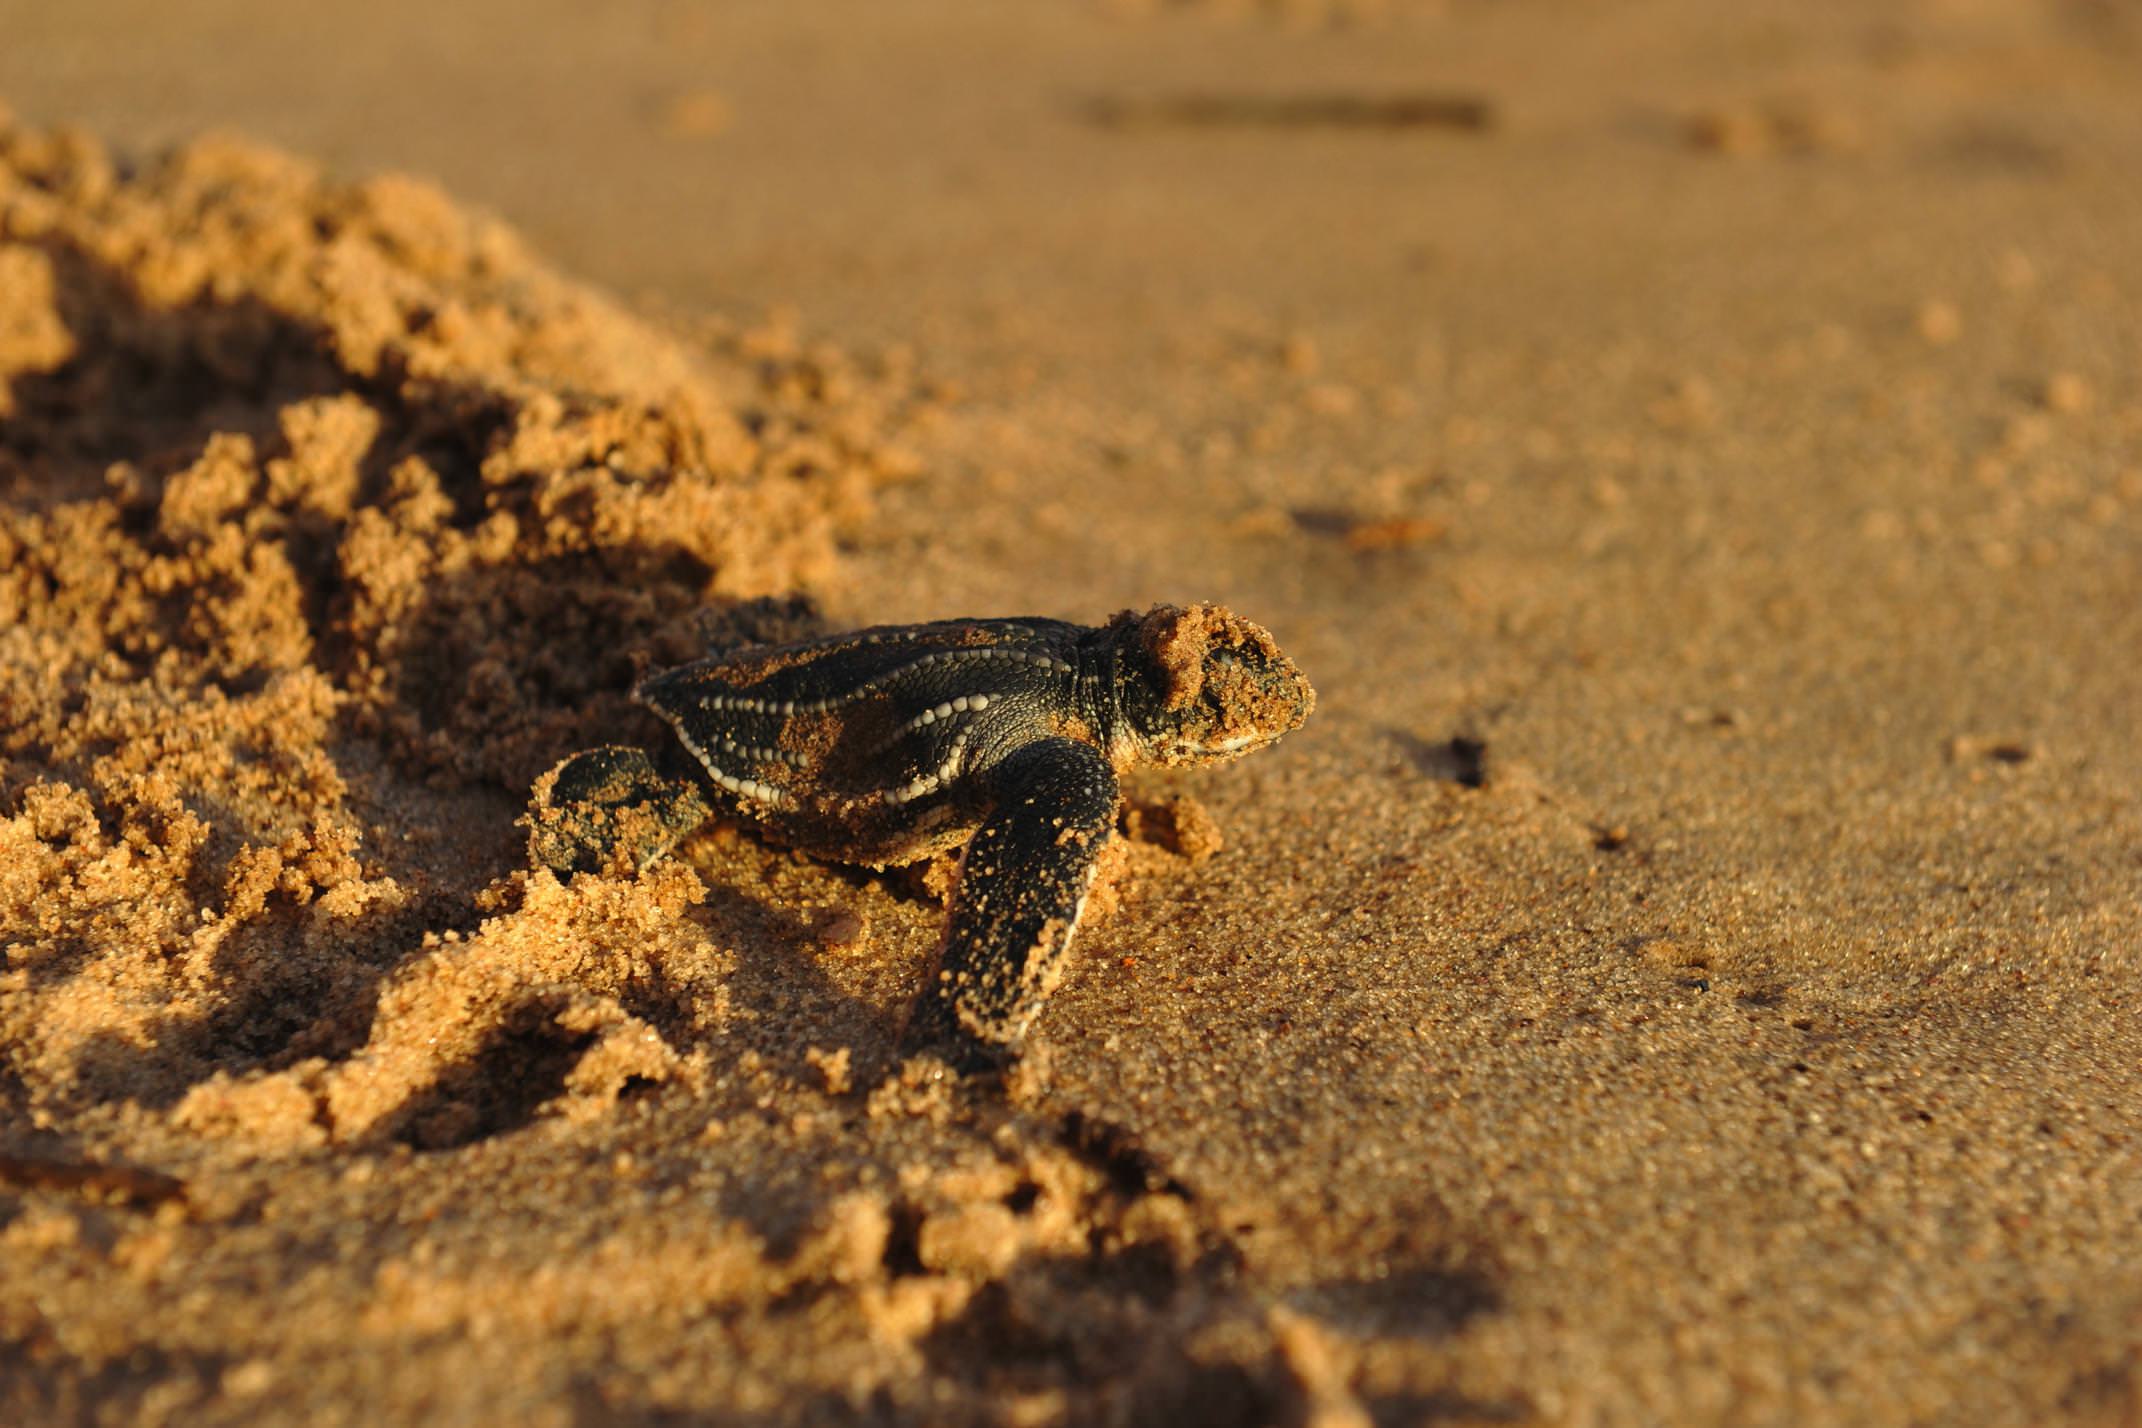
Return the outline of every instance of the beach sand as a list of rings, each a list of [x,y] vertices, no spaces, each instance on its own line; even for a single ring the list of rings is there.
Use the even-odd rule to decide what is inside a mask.
[[[91,0],[4,15],[0,191],[0,1418],[12,1422],[1728,1424],[2142,1423],[2142,25],[2120,7],[1928,0],[1902,4],[1036,3],[149,5]],[[822,865],[719,825],[634,881],[532,871],[519,818],[536,775],[587,743],[661,736],[625,696],[636,673],[750,639],[962,614],[1101,619],[1153,601],[1219,601],[1270,628],[1320,693],[1308,726],[1238,765],[1136,781],[1119,865],[1019,1068],[968,1082],[893,1046],[942,924],[943,878]]]

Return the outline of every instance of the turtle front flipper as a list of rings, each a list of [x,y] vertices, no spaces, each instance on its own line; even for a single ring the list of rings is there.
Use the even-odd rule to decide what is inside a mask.
[[[627,746],[606,746],[573,755],[544,774],[534,785],[529,817],[531,857],[564,879],[579,871],[636,873],[663,855],[706,820],[712,811],[693,781],[664,776],[644,750]]]
[[[1057,737],[1021,749],[996,770],[996,802],[964,851],[937,969],[916,1002],[902,1041],[907,1050],[944,1050],[962,1070],[979,1069],[1009,1059],[1063,972],[1064,962],[1103,849],[1113,833],[1119,794],[1118,779],[1099,748]]]

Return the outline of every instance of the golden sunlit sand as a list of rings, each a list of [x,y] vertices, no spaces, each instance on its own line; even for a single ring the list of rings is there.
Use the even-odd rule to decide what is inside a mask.
[[[11,1422],[2133,1423],[2142,1415],[2142,195],[2142,27],[2116,7],[1974,4],[1043,4],[186,7],[89,0],[13,16],[0,63],[0,681],[0,1416]],[[1308,725],[1238,766],[1136,780],[1106,885],[1017,1071],[965,1083],[894,1045],[943,923],[944,864],[870,874],[713,826],[642,876],[556,880],[527,861],[528,785],[575,748],[662,736],[626,696],[637,674],[743,640],[973,614],[1101,620],[1158,601],[1223,603],[1266,624],[1319,691]]]

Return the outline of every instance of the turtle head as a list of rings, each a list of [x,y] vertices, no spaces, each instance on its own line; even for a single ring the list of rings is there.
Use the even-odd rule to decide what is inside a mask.
[[[1184,608],[1161,604],[1144,613],[1124,612],[1111,623],[1123,655],[1118,667],[1126,677],[1119,683],[1122,720],[1144,758],[1164,765],[1220,762],[1264,746],[1301,725],[1314,707],[1315,692],[1299,669],[1283,654],[1267,631],[1220,606],[1202,604]]]

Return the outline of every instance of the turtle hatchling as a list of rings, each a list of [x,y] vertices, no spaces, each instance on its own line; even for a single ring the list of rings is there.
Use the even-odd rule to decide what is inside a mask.
[[[964,846],[937,967],[908,1018],[903,1047],[941,1052],[964,1070],[1009,1060],[1056,982],[1119,809],[1121,775],[1138,764],[1185,765],[1226,761],[1269,744],[1302,724],[1314,706],[1314,689],[1264,629],[1217,605],[1159,606],[1093,628],[1049,619],[962,619],[870,629],[793,644],[749,648],[658,673],[639,684],[635,697],[669,724],[676,744],[654,751],[611,745],[573,755],[534,786],[531,855],[558,873],[641,870],[712,816],[733,816],[814,857],[879,867],[908,863]]]

